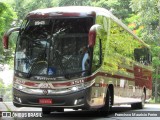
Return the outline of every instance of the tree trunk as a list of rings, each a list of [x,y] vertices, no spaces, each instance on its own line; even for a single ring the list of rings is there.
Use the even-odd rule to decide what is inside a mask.
[[[159,102],[158,101],[158,94],[157,93],[158,91],[157,86],[158,88],[157,82],[158,84],[158,77],[156,77],[155,82],[155,103]],[[159,66],[157,66],[156,71],[156,76],[158,76],[159,70]]]
[[[155,86],[155,103],[159,102],[158,101],[158,85],[159,87],[158,80],[159,68],[159,64],[156,69],[156,73]],[[157,9],[158,7],[159,14],[158,19],[159,17],[159,23],[158,28],[160,31],[160,0],[158,0],[157,5]],[[158,58],[160,61],[160,53],[158,53]],[[160,46],[160,40],[158,42],[158,46]],[[160,34],[158,34],[159,38],[160,38]]]

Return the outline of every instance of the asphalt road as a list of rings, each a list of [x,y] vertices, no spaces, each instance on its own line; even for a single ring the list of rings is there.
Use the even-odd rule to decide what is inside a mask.
[[[46,115],[41,117],[41,108],[28,108],[24,107],[22,108],[18,108],[14,107],[12,103],[11,102],[7,102],[5,103],[11,111],[25,112],[29,112],[34,111],[37,113],[39,113],[40,117],[36,118],[30,117],[31,118],[25,117],[20,117],[8,118],[2,117],[2,120],[45,120],[43,119],[48,120],[159,120],[160,118],[160,104],[146,104],[144,109],[139,109],[132,110],[130,106],[129,105],[117,106],[112,107],[112,111],[106,116],[102,116],[102,115],[95,111],[75,111],[67,109],[66,108],[64,113],[56,113],[54,112],[49,115]],[[1,105],[3,104],[1,102],[0,107],[2,110],[2,106],[5,107],[5,106]],[[141,116],[139,117],[135,117],[135,115]],[[159,115],[159,117],[155,116],[158,115]],[[132,117],[129,116],[131,115]]]
[[[0,118],[2,115],[2,111],[7,111],[7,109],[6,105],[2,102],[0,102]]]
[[[0,111],[7,111],[7,107],[6,106],[3,102],[0,102]]]

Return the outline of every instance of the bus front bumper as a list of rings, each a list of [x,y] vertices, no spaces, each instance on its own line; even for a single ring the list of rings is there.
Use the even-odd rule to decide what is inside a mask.
[[[36,95],[25,93],[14,88],[13,89],[13,104],[17,107],[55,107],[60,108],[58,107],[65,108],[82,109],[88,109],[89,106],[87,101],[89,101],[89,89],[90,88],[86,89],[72,93],[65,94],[61,95]],[[40,100],[41,99],[48,99],[52,100],[52,103],[47,104],[43,104],[39,102]]]

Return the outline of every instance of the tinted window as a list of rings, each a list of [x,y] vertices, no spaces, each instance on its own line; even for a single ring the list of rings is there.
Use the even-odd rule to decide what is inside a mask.
[[[81,75],[83,70],[87,71],[87,68],[83,69],[82,64],[83,58],[86,51],[83,49],[87,47],[88,41],[88,34],[89,30],[93,23],[93,18],[91,17],[85,17],[83,18],[67,18],[59,19],[37,20],[33,20],[25,21],[22,26],[23,26],[18,39],[16,53],[15,69],[19,71],[31,74],[38,75],[46,75],[59,76],[74,73],[78,73],[79,77]]]
[[[136,48],[134,51],[134,56],[136,61],[142,63],[140,64],[149,65],[151,62],[151,57],[149,49],[145,48]]]

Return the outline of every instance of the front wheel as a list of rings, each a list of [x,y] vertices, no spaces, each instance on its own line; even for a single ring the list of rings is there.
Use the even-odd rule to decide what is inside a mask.
[[[59,112],[64,112],[64,108],[57,108],[52,111]]]
[[[51,108],[45,107],[43,107],[42,110],[42,114],[45,115],[52,113],[51,112]]]
[[[50,114],[52,112],[64,112],[64,108],[55,108],[43,107],[42,110],[42,114],[45,115]]]
[[[105,105],[101,108],[99,110],[100,114],[104,115],[105,116],[108,114],[111,108],[111,97],[109,89],[108,88],[105,100]]]

